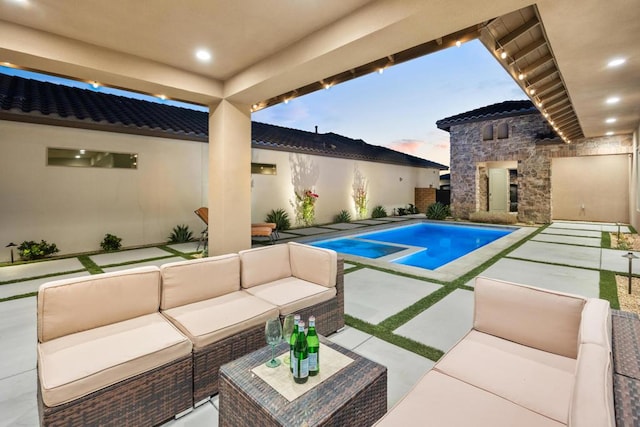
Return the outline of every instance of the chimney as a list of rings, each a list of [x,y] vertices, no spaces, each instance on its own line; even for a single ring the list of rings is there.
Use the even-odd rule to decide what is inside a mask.
[[[316,124],[315,129],[315,133],[318,134],[318,127]]]

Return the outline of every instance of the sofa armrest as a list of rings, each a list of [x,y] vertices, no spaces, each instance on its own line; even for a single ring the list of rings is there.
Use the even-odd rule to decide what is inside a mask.
[[[579,332],[582,311],[586,302],[585,298],[483,277],[477,277],[475,284],[475,307],[473,329],[544,351],[576,359],[579,345]]]

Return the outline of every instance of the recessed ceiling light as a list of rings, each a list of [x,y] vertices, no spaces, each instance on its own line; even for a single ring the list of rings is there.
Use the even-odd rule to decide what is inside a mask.
[[[612,118],[608,118],[604,121],[607,123],[614,123],[618,120],[616,118],[610,117]]]
[[[624,64],[626,61],[626,59],[622,58],[617,58],[608,62],[607,66],[610,67],[617,67]]]
[[[609,131],[604,135],[610,136],[614,135],[614,132],[613,131]]]
[[[609,104],[614,104],[619,102],[620,100],[620,98],[616,96],[614,96],[606,99],[606,103]]]
[[[79,150],[80,154],[84,154],[87,152],[83,149]]]
[[[456,47],[460,47],[462,43],[460,42],[462,41],[458,40],[455,42]]]
[[[211,60],[211,53],[208,51],[204,49],[198,49],[195,54],[198,60],[205,62],[207,62]]]
[[[500,55],[500,56],[502,59],[506,59],[507,58],[507,54],[504,50]]]

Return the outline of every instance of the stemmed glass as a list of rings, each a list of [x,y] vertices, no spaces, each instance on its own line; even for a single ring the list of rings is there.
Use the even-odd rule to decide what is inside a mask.
[[[283,337],[286,343],[290,343],[290,339],[293,332],[294,326],[294,314],[290,314],[286,315],[283,324]],[[285,364],[290,364],[290,352],[285,355],[283,359]]]
[[[275,358],[274,352],[275,350],[275,346],[281,341],[282,337],[282,327],[279,318],[266,320],[265,329],[266,342],[271,346],[272,354],[271,360],[265,363],[266,366],[272,368],[278,367],[281,364],[279,360]]]

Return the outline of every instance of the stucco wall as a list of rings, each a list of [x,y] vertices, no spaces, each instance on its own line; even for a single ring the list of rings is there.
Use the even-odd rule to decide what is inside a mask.
[[[43,239],[57,244],[62,254],[97,250],[104,235],[109,232],[123,238],[122,244],[126,247],[164,242],[175,225],[187,224],[197,237],[205,225],[192,213],[199,206],[208,206],[208,144],[204,143],[5,121],[0,122],[0,262],[9,260],[9,250],[3,247],[8,243]],[[314,189],[320,196],[316,205],[316,223],[328,223],[343,208],[357,218],[352,197],[354,178],[358,172],[368,183],[369,211],[378,204],[390,209],[414,202],[414,187],[437,187],[439,180],[438,170],[288,153],[280,151],[252,149],[252,162],[277,164],[277,175],[251,175],[252,199],[251,222],[262,222],[269,210],[283,208],[288,211],[294,225],[295,215],[291,203],[294,199],[292,176],[298,176],[298,184]],[[138,153],[138,170],[60,167],[46,165],[47,147]],[[291,165],[296,165],[302,172],[293,173]]]
[[[571,144],[557,143],[535,143],[536,134],[548,132],[548,126],[542,116],[535,114],[529,115],[457,125],[452,126],[450,130],[451,150],[451,183],[452,211],[455,216],[465,218],[482,207],[479,197],[484,189],[479,183],[478,163],[491,162],[517,161],[518,185],[518,217],[520,221],[543,223],[551,222],[552,214],[551,158],[599,155],[621,154],[632,153],[632,140],[631,135],[584,139]],[[509,124],[509,138],[482,141],[482,128],[490,122],[495,126],[505,122]],[[606,180],[606,171],[597,171],[601,176]],[[576,180],[573,185],[581,185],[580,181]],[[612,222],[620,218],[611,218]]]
[[[165,241],[176,224],[187,224],[197,234],[205,227],[192,211],[207,204],[207,144],[149,137],[4,121],[0,121],[0,244],[3,248],[9,242],[19,243],[25,240],[45,240],[56,243],[62,253],[100,250],[99,244],[106,233],[111,233],[123,238],[122,245],[131,246]],[[47,147],[138,153],[138,170],[46,166]],[[0,260],[8,260],[9,255],[7,250],[0,252]]]
[[[383,205],[391,215],[391,208],[404,206],[409,203],[414,203],[414,188],[419,187],[437,187],[439,182],[439,171],[435,169],[414,168],[403,166],[302,154],[271,150],[253,149],[251,162],[277,164],[277,175],[252,175],[252,222],[262,222],[269,211],[281,208],[287,210],[293,226],[296,226],[294,209],[295,197],[294,190],[308,188],[314,190],[319,196],[316,202],[316,224],[332,222],[334,216],[343,209],[349,211],[354,220],[357,216],[352,194],[354,182],[358,174],[367,182],[368,194],[368,215],[376,205]]]

